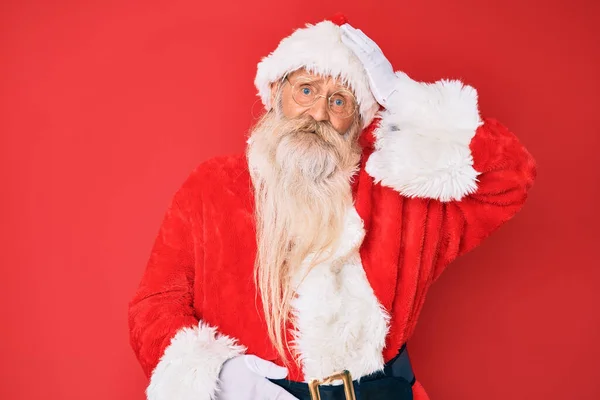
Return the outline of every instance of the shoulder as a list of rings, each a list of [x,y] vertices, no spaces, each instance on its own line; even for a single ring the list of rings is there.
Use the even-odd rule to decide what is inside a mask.
[[[199,199],[218,192],[236,192],[240,190],[248,191],[250,181],[247,160],[244,153],[230,155],[220,156],[203,161],[194,168],[182,184],[179,193],[181,197]]]
[[[245,174],[248,174],[248,166],[245,154],[241,153],[237,154],[214,157],[199,164],[191,173],[188,179],[194,182],[199,181],[216,181],[220,183],[228,183]]]

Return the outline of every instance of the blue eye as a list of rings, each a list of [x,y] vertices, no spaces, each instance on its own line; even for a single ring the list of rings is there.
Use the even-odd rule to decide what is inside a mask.
[[[334,103],[337,106],[342,106],[344,105],[344,101],[341,99],[336,99]]]
[[[310,89],[305,87],[305,88],[302,89],[302,93],[305,95],[309,95],[311,94],[311,90]]]

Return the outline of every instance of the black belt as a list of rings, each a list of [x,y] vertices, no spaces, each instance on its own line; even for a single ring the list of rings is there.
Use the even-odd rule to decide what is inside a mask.
[[[357,400],[413,400],[412,387],[416,380],[410,362],[406,345],[404,345],[396,356],[386,364],[382,370],[360,378],[360,382],[353,380],[352,384],[354,391]],[[274,383],[280,386],[300,400],[314,400],[310,393],[309,384],[282,379],[283,380],[270,380]],[[321,400],[346,400],[344,385],[327,385],[318,387]]]

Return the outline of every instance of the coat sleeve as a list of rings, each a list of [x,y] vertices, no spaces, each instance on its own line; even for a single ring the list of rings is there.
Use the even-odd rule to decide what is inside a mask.
[[[514,216],[523,206],[536,176],[536,168],[534,159],[513,133],[497,121],[492,119],[485,119],[483,124],[478,129],[470,144],[470,148],[474,162],[473,166],[478,173],[477,187],[473,193],[466,195],[459,200],[454,200],[443,204],[440,247],[436,264],[433,271],[433,280],[437,279],[446,266],[457,257],[474,248],[499,227]]]
[[[193,236],[193,224],[202,224],[198,214],[194,214],[187,202],[190,196],[185,184],[175,195],[163,219],[144,273],[138,288],[129,305],[129,321],[131,345],[145,373],[151,380],[146,392],[148,400],[187,399],[201,400],[214,398],[221,366],[228,359],[242,353],[244,349],[233,339],[219,333],[216,329],[202,322],[194,307],[194,289],[201,286],[197,279],[196,267],[201,265],[202,255],[201,239]]]
[[[429,84],[413,81],[402,73],[397,73],[398,81],[397,94],[387,110],[382,112],[380,124],[374,132],[375,148],[365,168],[375,181],[397,190],[402,196],[430,199],[439,203],[440,241],[432,279],[437,278],[445,266],[458,256],[472,249],[503,223],[510,219],[523,205],[536,174],[535,161],[512,132],[494,119],[480,119],[475,89],[456,80],[444,80]]]

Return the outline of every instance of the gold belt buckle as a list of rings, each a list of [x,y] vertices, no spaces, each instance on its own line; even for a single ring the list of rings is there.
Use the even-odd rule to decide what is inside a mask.
[[[335,380],[343,380],[344,390],[346,400],[356,400],[351,374],[348,370],[344,370],[344,371],[334,374],[321,380],[315,379],[310,380],[309,385],[308,383],[310,394],[311,400],[321,400],[319,389],[319,386],[322,385],[331,383]]]

